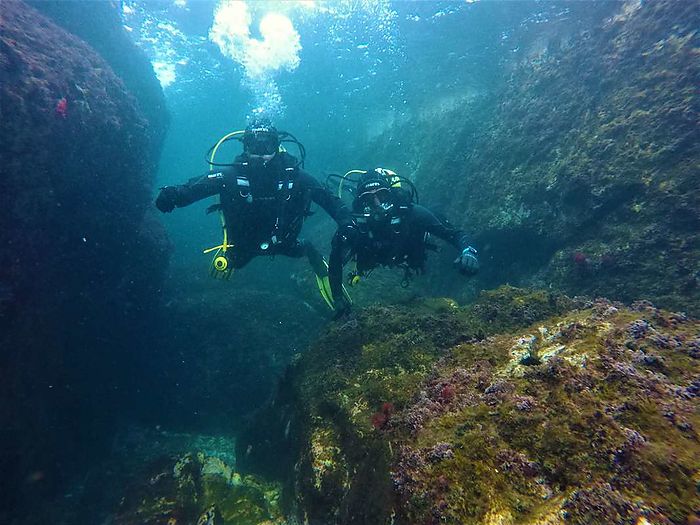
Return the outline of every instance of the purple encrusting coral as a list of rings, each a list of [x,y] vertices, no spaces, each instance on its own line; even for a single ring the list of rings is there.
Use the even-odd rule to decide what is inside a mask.
[[[587,525],[595,523],[616,523],[633,525],[641,514],[641,510],[638,505],[634,503],[608,483],[601,483],[588,488],[577,489],[568,497],[563,507],[567,522],[579,525]]]
[[[623,428],[624,441],[614,453],[614,464],[623,464],[628,461],[639,448],[646,444],[647,441],[644,436],[635,430],[627,428]]]
[[[411,494],[414,485],[416,481],[412,476],[411,472],[419,472],[426,466],[426,462],[421,452],[406,446],[400,449],[398,455],[398,459],[394,468],[391,473],[391,478],[395,489],[398,494],[407,496]]]
[[[692,381],[690,385],[686,387],[685,391],[689,397],[695,398],[700,396],[700,378],[696,378],[696,379]]]
[[[696,359],[700,359],[700,337],[696,337],[694,340],[690,341],[687,345],[689,354],[692,358]]]
[[[515,451],[511,449],[506,449],[501,451],[496,455],[496,459],[501,470],[507,472],[517,472],[528,477],[533,477],[541,473],[543,467],[536,462],[529,460],[523,453]]]
[[[628,330],[630,334],[634,339],[638,339],[644,337],[650,329],[650,325],[648,321],[642,319],[638,319],[630,324]]]
[[[513,396],[513,400],[517,409],[517,410],[525,412],[532,410],[535,406],[535,398],[528,396],[519,396],[515,395],[517,396]]]
[[[431,448],[427,453],[427,458],[430,462],[435,463],[446,459],[450,459],[454,457],[454,453],[452,449],[452,445],[448,443],[438,443]]]

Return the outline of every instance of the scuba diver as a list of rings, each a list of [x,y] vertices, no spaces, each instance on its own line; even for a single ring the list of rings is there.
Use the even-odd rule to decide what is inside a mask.
[[[328,176],[340,178],[338,193],[342,196],[343,184],[354,174],[358,174],[352,207],[355,225],[338,231],[333,239],[329,265],[330,286],[336,302],[335,307],[337,318],[349,312],[350,303],[343,291],[343,266],[351,260],[355,260],[356,266],[347,279],[350,284],[356,284],[362,276],[367,276],[376,266],[401,267],[405,271],[401,286],[407,286],[413,272],[424,273],[427,249],[437,249],[428,241],[431,234],[449,243],[459,250],[460,255],[453,261],[459,272],[467,276],[477,274],[479,267],[477,250],[471,246],[466,234],[418,203],[417,193],[412,182],[383,167],[369,170],[352,170],[343,176],[335,175]]]
[[[312,201],[321,206],[337,223],[340,232],[352,226],[352,215],[346,206],[303,169],[305,150],[302,144],[289,133],[277,130],[266,118],[253,121],[245,130],[226,134],[207,154],[210,171],[181,185],[162,187],[155,203],[160,212],[167,213],[218,193],[220,202],[208,208],[207,212],[220,211],[224,239],[221,245],[208,249],[205,253],[215,251],[211,272],[213,276],[229,279],[233,269],[242,268],[256,256],[267,255],[283,255],[296,258],[306,256],[314,271],[321,294],[329,307],[333,308],[326,261],[309,241],[298,239],[305,218],[310,214],[309,210]],[[215,163],[215,156],[220,146],[231,138],[243,143],[243,152],[230,164]],[[291,142],[299,148],[300,160],[283,149],[281,142]]]

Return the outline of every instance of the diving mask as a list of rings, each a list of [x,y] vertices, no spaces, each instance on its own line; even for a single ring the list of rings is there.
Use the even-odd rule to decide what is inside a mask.
[[[253,156],[268,157],[272,157],[278,152],[280,143],[278,134],[272,130],[266,129],[246,131],[243,140],[244,149],[246,153]]]
[[[391,191],[387,188],[382,187],[375,190],[362,193],[358,197],[359,204],[365,215],[376,221],[380,221],[386,218],[394,205],[392,199]]]

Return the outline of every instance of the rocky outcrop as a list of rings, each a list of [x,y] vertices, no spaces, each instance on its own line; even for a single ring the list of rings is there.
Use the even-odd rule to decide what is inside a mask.
[[[289,509],[312,524],[552,524],[683,524],[696,522],[700,456],[698,397],[699,354],[698,321],[639,302],[631,307],[605,301],[572,300],[552,294],[505,288],[484,294],[474,305],[462,309],[449,300],[435,300],[397,307],[370,307],[348,322],[335,324],[291,370],[274,402],[238,442],[239,466],[286,481]]]
[[[700,43],[698,10],[691,4],[668,1],[640,2],[636,0],[617,4],[614,13],[572,34],[550,34],[542,45],[523,46],[519,62],[504,77],[503,85],[485,98],[467,98],[444,111],[390,130],[378,140],[376,157],[414,174],[423,202],[443,206],[448,215],[475,235],[484,262],[481,285],[487,288],[503,282],[527,282],[575,293],[599,294],[627,301],[646,297],[659,304],[700,313],[700,213],[700,195],[697,188],[699,150],[697,136],[699,67],[696,59]]]
[[[137,99],[140,113],[145,117],[148,123],[147,132],[151,153],[149,157],[154,164],[157,162],[169,121],[169,116],[166,110],[164,94],[150,62],[142,50],[137,47],[124,29],[121,18],[122,2],[112,1],[94,2],[90,0],[72,0],[68,2],[60,0],[28,0],[28,4],[34,7],[69,32],[83,40],[108,62],[113,71],[124,83],[129,92]],[[85,23],[86,13],[90,13],[91,18],[90,23]]]
[[[140,397],[136,383],[150,366],[141,357],[149,336],[148,330],[163,271],[168,245],[162,230],[149,211],[155,162],[149,124],[132,95],[106,62],[90,47],[20,1],[3,1],[0,22],[0,171],[0,335],[2,380],[2,409],[1,463],[12,490],[2,491],[2,507],[21,507],[23,497],[30,502],[37,493],[51,493],[61,480],[104,447],[115,419],[114,407],[127,405]]]
[[[284,525],[285,521],[279,509],[278,487],[260,481],[251,476],[242,476],[220,458],[200,451],[173,458],[164,457],[148,464],[143,468],[139,479],[131,485],[122,499],[112,521],[116,525],[138,525],[164,523],[172,524],[221,525]]]

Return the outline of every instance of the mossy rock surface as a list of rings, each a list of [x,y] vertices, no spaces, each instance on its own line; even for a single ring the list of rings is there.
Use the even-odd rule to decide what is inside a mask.
[[[424,204],[437,207],[470,233],[483,261],[479,280],[483,288],[496,286],[506,281],[558,289],[569,294],[599,295],[628,302],[646,298],[661,306],[700,314],[700,196],[697,180],[700,158],[697,126],[700,103],[697,86],[700,81],[700,11],[693,2],[631,0],[627,1],[571,4],[570,33],[543,36],[538,29],[523,27],[510,38],[515,42],[541,38],[542,46],[521,45],[518,61],[488,93],[476,98],[465,96],[437,119],[431,111],[389,129],[368,150],[367,156],[413,178]],[[470,284],[457,285],[449,272],[431,272],[429,279],[451,293],[469,294]],[[587,20],[587,27],[576,26],[576,19]]]
[[[279,487],[274,484],[265,483],[251,476],[241,476],[220,458],[200,452],[185,454],[179,457],[164,457],[145,466],[140,480],[134,482],[123,498],[113,520],[116,525],[283,525],[285,521],[279,507]]]
[[[295,366],[276,405],[286,407],[286,431],[273,446],[292,451],[294,468],[287,479],[295,513],[312,524],[352,523],[453,524],[585,524],[690,523],[697,506],[700,475],[700,415],[697,398],[700,387],[700,322],[655,308],[646,302],[627,307],[604,300],[574,300],[541,292],[506,287],[483,294],[479,302],[463,308],[448,300],[429,300],[411,305],[372,307],[359,312],[355,318],[335,324]]]

